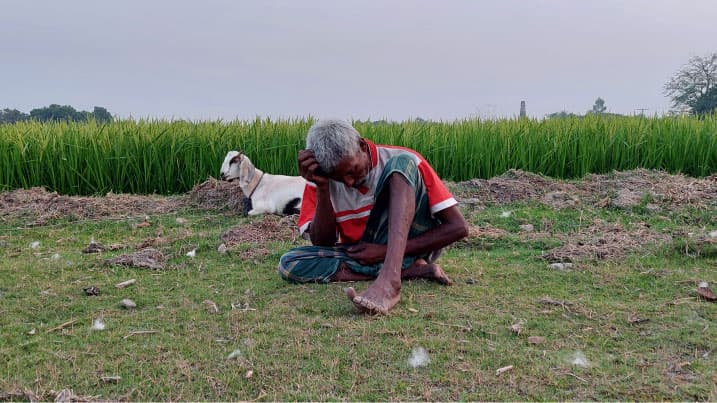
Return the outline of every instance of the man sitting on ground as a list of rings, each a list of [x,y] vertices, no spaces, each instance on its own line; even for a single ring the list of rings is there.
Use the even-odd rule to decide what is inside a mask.
[[[386,314],[400,300],[401,279],[422,278],[447,285],[452,283],[440,266],[434,263],[442,248],[467,236],[467,224],[457,206],[457,202],[425,159],[415,151],[401,147],[377,145],[364,138],[346,121],[329,120],[316,123],[308,131],[305,150],[298,152],[299,173],[309,182],[305,189],[298,223],[301,234],[308,233],[313,246],[294,248],[281,257],[278,269],[283,279],[296,282],[323,282],[376,280],[360,295],[352,288],[345,289],[348,297],[361,312]]]

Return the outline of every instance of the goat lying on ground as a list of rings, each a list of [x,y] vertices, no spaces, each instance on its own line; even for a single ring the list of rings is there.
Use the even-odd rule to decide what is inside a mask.
[[[220,178],[227,181],[239,180],[239,185],[245,196],[251,200],[251,208],[248,212],[250,216],[264,213],[283,214],[299,214],[303,193],[306,182],[304,178],[297,176],[273,175],[262,171],[256,168],[247,156],[236,151],[229,151],[221,167]],[[246,207],[244,213],[247,214]]]

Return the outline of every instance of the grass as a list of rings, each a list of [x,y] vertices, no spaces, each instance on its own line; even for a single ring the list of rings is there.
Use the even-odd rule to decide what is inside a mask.
[[[209,176],[217,177],[223,159],[228,150],[243,150],[260,169],[271,173],[297,175],[296,154],[304,147],[306,134],[313,118],[275,121],[257,119],[253,121],[207,122],[124,120],[105,125],[94,122],[78,123],[49,123],[25,122],[0,126],[0,155],[8,156],[0,161],[0,190],[42,186],[62,194],[101,195],[111,191],[115,193],[169,194],[186,192]],[[402,145],[417,150],[427,158],[444,179],[458,181],[476,178],[491,178],[513,168],[559,178],[579,178],[586,174],[643,168],[679,172],[692,176],[708,176],[717,170],[717,117],[709,116],[702,118],[589,116],[582,118],[536,120],[532,119],[468,120],[449,122],[428,122],[414,121],[394,123],[353,122],[362,135],[378,143]]]
[[[538,258],[543,251],[560,244],[558,237],[532,241],[519,235],[519,224],[551,221],[554,234],[567,234],[588,226],[593,218],[626,223],[645,221],[665,232],[714,228],[715,209],[698,213],[682,210],[656,215],[638,208],[627,211],[589,208],[553,210],[536,203],[513,203],[464,213],[474,225],[490,225],[508,232],[503,237],[475,239],[455,245],[441,257],[441,264],[457,284],[448,288],[421,281],[404,283],[401,302],[389,317],[368,317],[357,314],[342,292],[343,284],[291,285],[280,280],[274,267],[282,253],[294,245],[289,241],[269,241],[264,255],[256,245],[244,245],[223,256],[216,252],[220,233],[235,225],[247,225],[249,220],[230,213],[189,210],[151,217],[152,227],[132,227],[142,218],[96,221],[56,220],[43,227],[25,227],[21,220],[0,220],[0,362],[0,391],[30,390],[45,400],[55,398],[50,391],[69,388],[81,396],[137,400],[685,400],[717,400],[717,304],[696,300],[694,290],[698,279],[715,284],[717,257],[682,253],[672,245],[646,250],[619,260],[581,262],[571,271],[555,271]],[[104,265],[104,259],[133,250],[134,245],[159,234],[170,242],[161,246],[172,270],[153,271]],[[84,254],[80,252],[93,238],[107,245],[117,243],[129,246],[125,251]],[[412,368],[406,363],[413,349],[424,347],[431,358],[427,366]],[[118,305],[122,298],[134,299],[138,309],[127,311]],[[113,284],[134,277],[138,283],[121,291]],[[91,330],[92,320],[102,316],[107,327],[102,331]],[[100,296],[85,296],[82,289],[93,284],[101,289]],[[214,300],[221,312],[210,315],[202,301]],[[541,304],[543,296],[566,302],[563,306]],[[528,344],[528,336],[545,336],[544,344]],[[589,361],[585,368],[573,364],[578,353]],[[101,376],[121,376],[119,383],[103,383]],[[495,370],[510,364],[514,369],[498,375]],[[509,328],[518,322],[524,330],[518,335]],[[49,330],[71,320],[77,321],[61,330]],[[156,330],[153,334],[130,334],[138,330]],[[195,259],[184,253],[197,247]],[[28,246],[35,240],[41,243],[35,250]],[[500,217],[502,211],[512,211],[511,217]],[[226,358],[238,349],[236,358]]]

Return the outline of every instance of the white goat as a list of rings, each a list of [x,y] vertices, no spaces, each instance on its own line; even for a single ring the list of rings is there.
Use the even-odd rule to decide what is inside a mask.
[[[295,214],[299,212],[306,182],[303,177],[295,176],[275,175],[263,172],[255,167],[247,156],[237,151],[229,151],[225,158],[220,171],[220,179],[228,181],[239,180],[239,185],[245,196],[251,200],[251,209],[247,212],[250,216],[264,213],[283,214]]]

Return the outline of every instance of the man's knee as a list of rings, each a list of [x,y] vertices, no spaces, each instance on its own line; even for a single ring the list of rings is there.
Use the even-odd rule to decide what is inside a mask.
[[[327,257],[321,256],[320,252],[313,250],[315,247],[301,247],[290,250],[280,257],[277,271],[282,279],[293,283],[328,283],[331,276],[337,271],[338,260]]]
[[[284,280],[289,281],[293,281],[291,277],[291,271],[290,269],[291,265],[290,265],[292,254],[290,251],[280,257],[278,266],[277,270],[280,276]]]

